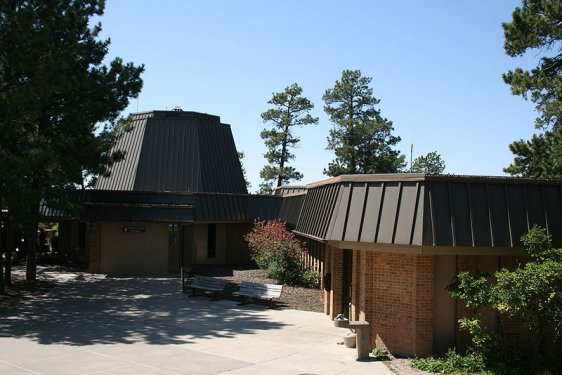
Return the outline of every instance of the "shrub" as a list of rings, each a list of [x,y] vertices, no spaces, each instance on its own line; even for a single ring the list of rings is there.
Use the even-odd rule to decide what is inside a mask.
[[[314,270],[307,270],[303,272],[301,285],[302,286],[309,288],[319,288],[320,286],[320,273]]]
[[[266,270],[267,277],[275,279],[282,283],[289,285],[304,285],[310,282],[310,275],[304,270],[301,259],[305,250],[302,244],[298,241],[293,233],[287,230],[284,223],[278,220],[273,220],[269,221],[262,221],[256,222],[252,231],[245,236],[246,241],[248,242],[252,258],[260,268]]]
[[[373,358],[378,361],[386,361],[390,360],[390,357],[388,351],[384,348],[375,347],[371,352]]]
[[[557,363],[556,352],[551,349],[562,336],[562,250],[552,248],[550,237],[544,229],[535,226],[521,238],[531,258],[529,262],[512,271],[506,269],[502,269],[494,273],[493,277],[485,274],[473,274],[466,272],[458,272],[449,288],[452,296],[464,302],[467,306],[475,308],[477,313],[483,308],[493,309],[499,314],[500,319],[504,317],[515,318],[527,325],[535,352],[516,353],[527,359],[524,367],[544,369]],[[473,342],[472,351],[483,357],[490,365],[501,363],[513,368],[514,361],[501,338],[496,339],[481,328],[477,319],[460,319],[460,326],[471,334]]]
[[[301,283],[303,272],[299,261],[285,253],[282,253],[271,260],[267,269],[266,270],[267,277],[277,280],[288,285],[300,285]]]
[[[480,373],[486,370],[485,362],[482,356],[476,353],[471,352],[464,355],[457,353],[455,350],[451,349],[441,358],[432,358],[434,357],[416,359],[412,360],[412,367],[425,371],[443,374],[453,374]]]

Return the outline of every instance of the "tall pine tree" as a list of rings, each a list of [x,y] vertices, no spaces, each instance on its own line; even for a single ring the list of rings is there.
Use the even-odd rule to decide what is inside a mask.
[[[399,151],[391,149],[400,141],[400,137],[392,135],[393,128],[392,122],[381,116],[380,111],[374,107],[381,102],[373,96],[373,90],[370,86],[371,78],[362,76],[361,71],[357,70],[343,70],[341,79],[337,81],[332,89],[328,89],[323,96],[325,104],[324,109],[334,126],[330,131],[327,149],[334,151],[336,157],[323,172],[327,175],[334,176],[345,174],[395,173],[405,166],[404,157]]]
[[[503,24],[505,38],[504,49],[509,56],[516,57],[529,53],[540,57],[537,66],[529,71],[518,68],[503,75],[504,81],[511,86],[512,93],[532,101],[539,115],[534,125],[541,130],[528,141],[520,140],[512,143],[509,147],[515,157],[513,163],[503,170],[509,174],[532,178],[562,178],[562,143],[561,139],[562,113],[562,0],[522,0],[522,7],[517,7],[513,13],[511,22]]]
[[[264,155],[268,163],[260,172],[260,176],[264,181],[260,186],[260,193],[271,193],[274,183],[276,188],[293,180],[301,180],[303,175],[287,163],[295,157],[290,151],[301,141],[293,132],[293,127],[317,124],[319,118],[310,116],[310,111],[315,107],[307,98],[302,96],[302,89],[298,84],[294,83],[282,92],[274,93],[272,99],[267,102],[274,106],[260,115],[265,123],[271,124],[271,128],[264,129],[260,135],[268,149],[267,153]]]
[[[114,58],[108,65],[102,64],[109,47],[109,40],[100,40],[101,24],[91,24],[91,18],[101,16],[104,9],[104,0],[15,0],[0,2],[0,198],[8,208],[11,222],[23,229],[28,243],[27,276],[29,280],[35,279],[35,244],[40,201],[59,202],[65,195],[61,193],[64,189],[83,185],[85,176],[104,173],[107,165],[123,156],[119,153],[112,153],[111,149],[119,132],[114,131],[122,110],[126,108],[131,97],[136,97],[142,88],[141,74],[145,68]]]

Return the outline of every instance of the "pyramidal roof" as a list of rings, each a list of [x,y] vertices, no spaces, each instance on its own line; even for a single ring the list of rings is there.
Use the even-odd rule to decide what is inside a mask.
[[[132,130],[124,134],[115,146],[115,150],[125,151],[125,159],[112,165],[109,177],[101,176],[96,182],[94,189],[132,191],[174,192],[209,192],[247,194],[247,190],[230,127],[220,122],[220,117],[201,113],[173,110],[175,111],[156,111],[132,114]]]

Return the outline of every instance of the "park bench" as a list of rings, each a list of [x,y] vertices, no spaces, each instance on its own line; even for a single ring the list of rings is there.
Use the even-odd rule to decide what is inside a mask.
[[[214,294],[214,299],[217,299],[218,293],[223,292],[226,286],[226,280],[219,279],[200,275],[194,275],[193,280],[190,284],[185,285],[185,289],[191,289],[192,293],[191,295],[192,297],[196,295],[196,291],[213,292]]]
[[[233,293],[241,298],[241,304],[244,304],[246,298],[264,299],[268,299],[271,308],[274,299],[279,299],[282,291],[282,285],[267,284],[250,282],[243,281],[240,285],[239,292]]]

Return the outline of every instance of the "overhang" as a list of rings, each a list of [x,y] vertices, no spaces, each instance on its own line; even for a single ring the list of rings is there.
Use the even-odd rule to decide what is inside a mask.
[[[382,175],[345,175],[308,185],[299,210],[297,199],[288,197],[281,212],[281,218],[290,222],[296,222],[296,232],[308,237],[341,244],[369,244],[417,246],[422,248],[493,249],[515,249],[523,247],[520,238],[535,224],[547,229],[556,246],[562,246],[562,232],[556,229],[562,227],[562,181],[522,179],[503,177],[403,174],[386,174]]]

